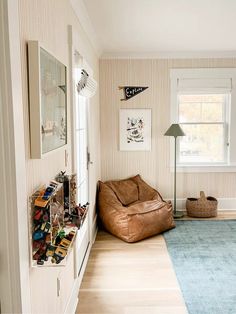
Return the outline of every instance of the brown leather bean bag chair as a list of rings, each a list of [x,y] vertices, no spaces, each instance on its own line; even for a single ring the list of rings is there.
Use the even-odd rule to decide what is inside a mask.
[[[135,242],[162,232],[175,227],[175,225],[172,214],[172,207],[171,202],[165,202],[162,198],[160,194],[141,179],[140,175],[124,180],[116,181],[99,182],[99,191],[98,195],[99,211],[99,215],[106,230],[123,240],[127,242]]]

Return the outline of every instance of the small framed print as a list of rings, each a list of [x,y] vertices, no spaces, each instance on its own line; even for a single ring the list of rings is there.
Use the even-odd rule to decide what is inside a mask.
[[[28,44],[29,81],[30,118],[31,153],[31,158],[40,159],[47,155],[48,153],[64,146],[67,144],[67,89],[66,66],[59,61],[41,46],[38,41],[29,41]]]
[[[120,109],[120,151],[151,151],[151,109]]]

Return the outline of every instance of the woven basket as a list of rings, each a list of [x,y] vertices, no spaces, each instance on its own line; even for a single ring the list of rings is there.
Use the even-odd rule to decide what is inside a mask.
[[[216,198],[209,196],[207,198],[202,190],[200,193],[200,198],[187,198],[186,203],[186,205],[187,215],[191,217],[208,218],[217,216],[217,206],[218,202]]]

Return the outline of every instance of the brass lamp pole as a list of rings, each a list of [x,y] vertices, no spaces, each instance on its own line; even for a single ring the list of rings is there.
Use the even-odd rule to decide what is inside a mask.
[[[177,211],[176,206],[176,151],[177,137],[180,136],[185,136],[185,134],[181,128],[179,124],[172,124],[165,133],[164,135],[167,136],[173,136],[175,141],[174,160],[174,209],[173,214],[174,218],[180,218],[184,215],[182,211]]]

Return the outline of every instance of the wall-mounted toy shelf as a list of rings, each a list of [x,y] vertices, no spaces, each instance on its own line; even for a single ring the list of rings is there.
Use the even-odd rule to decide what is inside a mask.
[[[32,266],[53,266],[58,265],[62,266],[66,264],[66,258],[73,242],[78,228],[72,224],[65,224],[64,215],[64,203],[63,184],[52,181],[47,188],[43,187],[33,194],[30,199],[31,210],[32,242],[31,253],[32,251]]]
[[[61,182],[51,181],[48,187],[44,186],[37,190],[30,198],[30,209],[31,215],[30,219],[31,233],[31,264],[33,267],[38,266],[65,266],[68,255],[78,230],[80,229],[85,219],[88,210],[89,202],[82,206],[80,204],[76,206],[76,184],[75,175],[68,176],[63,174],[63,178],[60,176]]]

